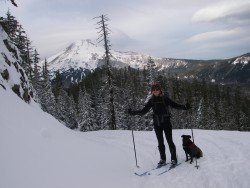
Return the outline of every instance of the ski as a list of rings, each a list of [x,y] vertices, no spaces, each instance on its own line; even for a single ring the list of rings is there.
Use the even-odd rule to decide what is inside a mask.
[[[142,173],[139,173],[135,172],[135,175],[140,176],[151,175],[151,172],[155,170],[159,169],[171,163],[167,163],[161,166],[158,166],[152,169],[146,171]]]
[[[172,165],[166,170],[158,174],[158,176],[170,171],[171,170],[180,165],[182,163],[179,163],[175,165]]]

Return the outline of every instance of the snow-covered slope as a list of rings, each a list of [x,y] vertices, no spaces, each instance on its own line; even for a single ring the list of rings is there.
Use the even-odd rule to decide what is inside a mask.
[[[78,132],[70,130],[56,120],[50,115],[37,108],[30,105],[21,100],[11,90],[4,90],[0,86],[0,188],[81,188],[85,187],[98,188],[111,188],[115,187],[124,188],[151,188],[155,187],[160,188],[172,187],[179,188],[212,188],[216,187],[223,188],[248,188],[250,185],[250,164],[249,160],[250,156],[250,147],[249,132],[223,131],[194,130],[195,137],[197,145],[203,150],[204,157],[197,161],[201,167],[197,170],[193,165],[184,162],[185,156],[182,146],[181,139],[181,134],[190,134],[190,130],[173,130],[173,137],[176,144],[179,161],[182,164],[170,172],[159,176],[154,173],[147,177],[139,177],[134,175],[134,171],[141,171],[153,168],[159,160],[157,148],[157,142],[153,131],[147,132],[135,132],[135,140],[136,144],[138,161],[140,169],[135,168],[135,163],[132,140],[130,131],[116,131]],[[169,160],[169,152],[167,149],[167,160]]]

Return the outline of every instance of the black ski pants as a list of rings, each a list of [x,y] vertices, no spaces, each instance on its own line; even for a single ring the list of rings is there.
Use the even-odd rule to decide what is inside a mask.
[[[154,117],[154,128],[158,142],[158,145],[160,156],[162,160],[166,160],[165,147],[164,143],[164,139],[163,132],[164,132],[169,148],[171,155],[171,160],[175,160],[177,162],[176,152],[176,148],[174,142],[173,143],[172,132],[172,125],[169,117],[165,118]]]

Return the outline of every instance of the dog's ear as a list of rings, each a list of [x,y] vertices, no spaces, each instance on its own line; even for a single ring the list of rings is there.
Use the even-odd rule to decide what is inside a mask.
[[[180,136],[183,138],[185,135]]]

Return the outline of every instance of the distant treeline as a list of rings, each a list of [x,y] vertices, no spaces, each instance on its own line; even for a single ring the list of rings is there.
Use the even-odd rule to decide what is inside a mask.
[[[166,77],[163,75],[156,75],[155,81],[161,84],[166,94],[178,103],[186,103],[187,101],[192,105],[192,110],[188,112],[171,109],[172,115],[173,128],[192,128],[224,130],[232,130],[249,131],[250,119],[250,101],[249,96],[238,87],[225,86],[198,80],[181,80],[176,76]],[[53,91],[56,99],[59,111],[58,117],[65,122],[67,126],[73,129],[78,129],[82,131],[109,129],[109,105],[108,91],[106,85],[106,78],[105,69],[98,68],[93,73],[89,75],[81,82],[66,89],[61,87],[60,78],[60,73],[57,74],[56,79],[57,80]],[[112,68],[115,96],[115,109],[117,129],[131,129],[132,125],[137,130],[152,130],[152,112],[144,116],[130,117],[125,113],[128,108],[139,109],[143,107],[150,95],[149,90],[150,86],[148,74],[150,75],[148,70],[136,70],[131,68],[119,69]]]

